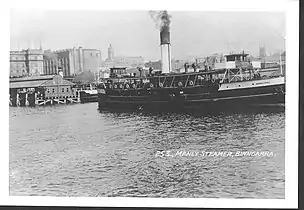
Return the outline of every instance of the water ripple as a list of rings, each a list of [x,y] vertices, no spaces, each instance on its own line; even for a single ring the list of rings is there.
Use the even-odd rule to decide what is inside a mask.
[[[10,195],[88,196],[184,197],[227,198],[284,198],[285,180],[284,126],[285,116],[284,112],[218,113],[214,115],[207,115],[199,113],[165,113],[107,112],[99,113],[95,103],[66,106],[40,107],[34,108],[10,108]],[[276,156],[267,157],[156,157],[156,153],[163,150],[178,151],[272,151]]]

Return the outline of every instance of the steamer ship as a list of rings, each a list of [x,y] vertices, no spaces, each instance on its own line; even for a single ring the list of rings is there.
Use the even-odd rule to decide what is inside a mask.
[[[164,110],[189,109],[196,108],[204,110],[212,110],[220,108],[231,108],[253,106],[284,106],[285,100],[285,76],[282,74],[275,76],[261,76],[259,72],[261,65],[259,61],[250,61],[245,52],[227,54],[224,61],[216,64],[213,70],[197,69],[194,64],[193,72],[188,72],[190,66],[185,65],[185,72],[181,73],[174,73],[171,69],[171,49],[169,25],[164,24],[161,29],[160,33],[161,63],[161,72],[154,72],[150,70],[148,76],[142,75],[143,69],[138,67],[140,76],[126,76],[126,68],[110,68],[110,78],[103,83],[98,85],[97,89],[98,95],[98,104],[99,110],[108,109]]]

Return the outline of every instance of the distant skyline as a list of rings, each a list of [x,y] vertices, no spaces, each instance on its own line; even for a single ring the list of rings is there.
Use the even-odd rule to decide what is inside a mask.
[[[154,22],[147,11],[59,11],[53,10],[41,11],[26,10],[20,11],[15,9],[11,10],[10,45],[12,50],[32,47],[39,48],[41,42],[43,49],[57,50],[81,46],[85,48],[96,48],[101,50],[103,60],[107,59],[107,50],[110,44],[112,44],[116,56],[143,56],[146,61],[154,61],[160,59],[159,37],[159,32]],[[201,57],[217,53],[227,53],[233,51],[245,51],[254,56],[257,56],[259,51],[259,45],[265,45],[267,53],[281,51],[284,49],[285,25],[285,13],[281,12],[209,12],[205,11],[199,12],[188,12],[168,11],[171,16],[171,35],[172,57],[176,59],[190,59],[197,56]]]

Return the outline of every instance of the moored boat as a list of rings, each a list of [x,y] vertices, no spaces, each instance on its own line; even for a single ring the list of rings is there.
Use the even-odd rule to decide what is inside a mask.
[[[80,89],[79,93],[80,95],[80,99],[81,103],[96,102],[98,101],[98,93],[96,88],[95,85],[90,84]]]
[[[219,68],[211,71],[203,71],[199,70],[195,72],[183,73],[171,73],[155,75],[150,74],[146,77],[121,77],[115,74],[115,68],[111,69],[112,75],[106,82],[97,87],[98,95],[99,109],[129,108],[134,109],[164,109],[169,110],[191,108],[207,109],[252,106],[257,106],[284,105],[285,101],[285,79],[283,75],[271,77],[267,76],[261,77],[259,73],[259,64],[246,61],[247,54],[242,53],[226,55],[226,62],[218,65]],[[122,75],[126,74],[123,71]]]

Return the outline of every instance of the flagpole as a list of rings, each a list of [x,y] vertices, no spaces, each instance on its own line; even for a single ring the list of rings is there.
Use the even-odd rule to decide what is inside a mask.
[[[280,54],[280,71],[281,75],[283,75],[282,68],[282,63],[281,56],[281,52]]]

